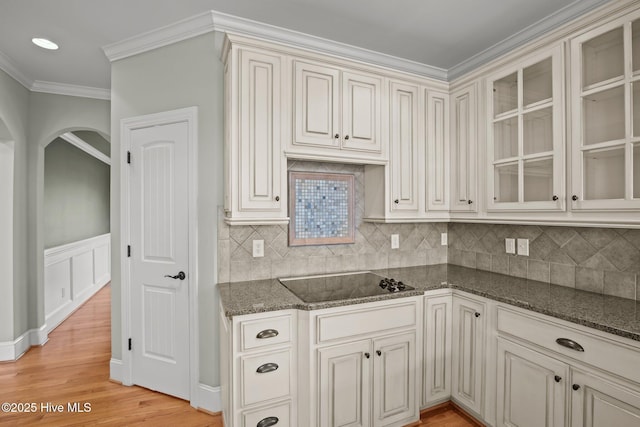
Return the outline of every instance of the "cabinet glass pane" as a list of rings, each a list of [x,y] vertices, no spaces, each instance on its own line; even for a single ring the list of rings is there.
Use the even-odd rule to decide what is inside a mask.
[[[625,135],[625,131],[624,90],[623,85],[622,86],[596,93],[583,97],[584,119],[584,144],[588,145],[606,141],[622,139]]]
[[[517,73],[513,73],[499,80],[494,81],[493,86],[493,92],[494,96],[493,103],[495,116],[499,115],[505,112],[515,110],[518,106],[518,94]]]
[[[518,120],[516,116],[508,119],[502,120],[494,123],[494,159],[497,160],[517,156],[518,154]]]
[[[510,164],[495,166],[494,191],[494,199],[496,203],[507,202],[518,202],[518,163]]]
[[[553,134],[552,111],[552,107],[524,114],[523,119],[523,146],[525,155],[551,151],[553,150]]]
[[[640,20],[632,22],[632,45],[633,67],[633,72],[640,71]]]
[[[524,106],[547,99],[552,98],[552,59],[548,57],[548,59],[523,69],[523,102]]]
[[[540,159],[525,161],[523,165],[524,181],[524,201],[551,201],[553,196],[553,161],[550,157],[546,159]]]
[[[633,114],[632,122],[633,124],[633,136],[640,136],[640,81],[632,83],[632,92]]]
[[[584,196],[586,200],[605,199],[620,199],[624,198],[625,188],[625,151],[624,147],[614,148],[615,149],[587,151],[583,152],[584,160]]]
[[[635,144],[633,148],[633,198],[640,198],[640,144]]]
[[[617,77],[624,75],[624,58],[623,29],[620,27],[596,37],[582,44],[583,66],[583,87],[585,87]]]

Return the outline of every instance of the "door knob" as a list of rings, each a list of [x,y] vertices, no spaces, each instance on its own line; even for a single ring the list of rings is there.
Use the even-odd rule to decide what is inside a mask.
[[[173,276],[169,275],[165,275],[164,277],[175,279],[184,280],[186,277],[185,273],[182,271],[180,271],[177,275]]]

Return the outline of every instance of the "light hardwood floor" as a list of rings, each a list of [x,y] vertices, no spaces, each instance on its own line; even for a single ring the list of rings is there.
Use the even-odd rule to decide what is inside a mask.
[[[43,425],[48,427],[61,426],[205,426],[222,427],[221,416],[205,414],[191,407],[188,402],[139,387],[127,387],[109,381],[109,363],[111,355],[110,338],[110,286],[106,286],[50,334],[49,342],[41,347],[34,347],[16,362],[0,363],[0,403],[35,404],[35,413],[14,413],[0,412],[0,425],[21,426]],[[415,426],[469,427],[479,425],[469,420],[455,408],[444,406],[424,414]],[[90,412],[76,413],[69,412],[68,403],[90,403]],[[63,412],[48,412],[41,407],[48,405],[63,405]]]

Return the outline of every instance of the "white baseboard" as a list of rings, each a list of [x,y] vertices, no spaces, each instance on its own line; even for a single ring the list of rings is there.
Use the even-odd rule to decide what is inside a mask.
[[[124,368],[122,360],[118,359],[110,358],[110,379],[119,383],[123,383],[123,368]]]
[[[51,332],[85,303],[109,282],[110,278],[107,276],[102,282],[95,284],[89,288],[85,289],[76,299],[70,300],[66,303],[58,308],[46,317],[46,322],[48,326],[47,334]]]
[[[220,387],[212,387],[208,385],[200,383],[198,387],[198,396],[196,396],[195,403],[193,399],[190,404],[193,406],[205,410],[209,412],[219,412],[222,410],[221,395],[221,391]]]
[[[46,324],[37,329],[32,329],[27,331],[14,340],[6,342],[0,342],[0,361],[14,361],[20,358],[31,346],[42,345],[46,343],[48,339],[47,326]]]

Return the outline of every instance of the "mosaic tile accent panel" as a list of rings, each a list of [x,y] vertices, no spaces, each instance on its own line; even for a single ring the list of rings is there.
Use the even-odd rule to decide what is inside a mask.
[[[332,174],[308,172],[295,172],[291,171],[289,179],[290,203],[290,213],[289,242],[290,246],[329,244],[354,243],[354,184],[355,178],[353,174]]]

